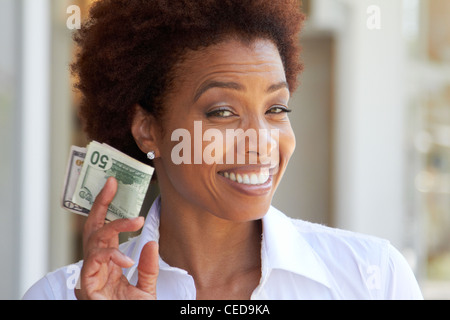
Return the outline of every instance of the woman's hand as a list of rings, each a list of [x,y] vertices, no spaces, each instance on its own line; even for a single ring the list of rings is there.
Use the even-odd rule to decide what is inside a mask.
[[[119,251],[119,241],[118,236],[120,232],[130,232],[139,230],[143,225],[144,221],[143,217],[132,219],[121,219],[105,224],[104,220],[109,206],[117,190],[117,181],[113,178],[109,178],[104,187],[95,200],[84,227],[83,238],[84,261],[80,276],[81,280],[81,289],[76,289],[75,294],[78,299],[103,299],[114,300],[119,299],[128,300],[147,299],[152,300],[156,299],[156,283],[159,270],[158,262],[159,260],[157,243],[151,242],[147,243],[142,250],[138,266],[138,281],[136,286],[131,285],[123,274],[121,269],[131,267],[134,263],[131,259]]]

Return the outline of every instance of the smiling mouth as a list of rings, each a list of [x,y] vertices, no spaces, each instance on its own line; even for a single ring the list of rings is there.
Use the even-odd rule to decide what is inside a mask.
[[[240,184],[251,185],[261,185],[266,183],[270,179],[269,169],[265,168],[260,170],[259,172],[247,172],[249,173],[241,172],[241,173],[230,171],[223,171],[217,173],[232,181],[236,182]]]

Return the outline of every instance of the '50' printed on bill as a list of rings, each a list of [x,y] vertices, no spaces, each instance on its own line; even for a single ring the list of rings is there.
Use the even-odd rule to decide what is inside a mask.
[[[146,195],[154,169],[105,144],[101,144],[93,140],[86,149],[74,146],[71,147],[62,197],[62,206],[69,211],[85,215],[89,214],[91,208],[96,197],[103,187],[109,177],[114,176],[118,183],[118,188],[115,196],[108,209],[106,219],[110,221],[121,218],[133,218],[138,217]]]

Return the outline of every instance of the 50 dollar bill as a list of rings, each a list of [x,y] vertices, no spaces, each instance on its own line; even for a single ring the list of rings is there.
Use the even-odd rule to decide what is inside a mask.
[[[116,194],[107,211],[106,219],[111,221],[122,218],[133,218],[138,216],[146,195],[154,169],[105,144],[101,144],[93,140],[86,148],[81,148],[73,146],[70,153],[62,200],[62,206],[69,211],[85,215],[89,214],[89,212],[97,196],[110,176],[115,177],[118,183],[118,188]]]

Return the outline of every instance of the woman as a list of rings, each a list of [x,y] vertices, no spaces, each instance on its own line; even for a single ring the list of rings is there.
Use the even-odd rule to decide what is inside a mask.
[[[303,18],[297,1],[185,0],[172,1],[102,0],[93,5],[90,19],[75,37],[81,49],[72,70],[79,76],[78,87],[83,95],[80,115],[91,138],[111,145],[142,161],[150,160],[156,171],[161,193],[145,219],[119,220],[104,225],[106,210],[116,191],[117,182],[111,177],[97,198],[86,222],[83,238],[84,260],[76,265],[82,269],[79,277],[72,265],[47,275],[27,292],[25,299],[357,299],[422,298],[417,282],[402,256],[387,241],[288,218],[271,206],[271,201],[295,147],[295,139],[288,117],[288,100],[296,85],[296,78],[302,68],[298,58],[298,34]],[[119,246],[118,233],[142,229],[141,235]],[[179,148],[182,142],[191,148]]]

